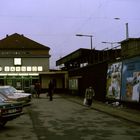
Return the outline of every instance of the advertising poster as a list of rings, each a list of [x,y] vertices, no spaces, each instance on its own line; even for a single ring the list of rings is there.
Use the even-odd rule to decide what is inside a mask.
[[[122,100],[126,101],[130,101],[139,102],[140,98],[140,57],[135,57],[137,58],[128,59],[130,60],[125,60],[123,63],[122,79],[122,94],[121,96]]]
[[[121,76],[122,62],[115,62],[117,63],[110,64],[108,65],[107,78],[107,90],[106,97],[112,99],[120,99],[120,94],[121,80]]]

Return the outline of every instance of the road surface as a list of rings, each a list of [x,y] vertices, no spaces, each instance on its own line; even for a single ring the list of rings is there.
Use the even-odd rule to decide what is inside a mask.
[[[140,126],[125,120],[111,116],[102,112],[84,106],[72,101],[55,94],[53,101],[49,101],[49,100],[45,95],[41,95],[41,99],[36,99],[36,98],[32,100],[32,105],[28,107],[24,108],[25,114],[22,116],[10,122],[8,122],[4,128],[0,130],[0,140],[57,140],[140,140]]]

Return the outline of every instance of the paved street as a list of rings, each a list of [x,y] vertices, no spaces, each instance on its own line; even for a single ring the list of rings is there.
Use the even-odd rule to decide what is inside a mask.
[[[117,118],[102,112],[86,107],[81,104],[79,104],[61,96],[55,95],[53,101],[49,101],[45,95],[41,95],[41,99],[33,99],[31,106],[25,108],[26,114],[17,119],[7,123],[4,129],[0,130],[0,139],[5,140],[25,140],[23,139],[30,140],[68,140],[122,140],[140,140],[140,125],[136,125],[135,123],[130,122],[123,119]]]

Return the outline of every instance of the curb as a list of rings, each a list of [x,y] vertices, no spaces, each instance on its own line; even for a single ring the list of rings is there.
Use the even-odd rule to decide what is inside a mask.
[[[101,102],[97,101],[94,100],[92,105],[91,108],[92,109],[94,109],[101,112],[111,115],[115,117],[120,117],[118,118],[124,119],[128,121],[130,121],[139,125],[140,125],[140,111],[127,108],[112,106],[106,104]],[[68,100],[79,104],[84,106],[83,103],[83,99],[79,97],[74,97],[70,96],[60,95],[64,98]]]

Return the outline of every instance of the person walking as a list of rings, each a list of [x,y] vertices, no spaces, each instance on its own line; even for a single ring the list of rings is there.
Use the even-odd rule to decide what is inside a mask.
[[[51,101],[53,100],[53,95],[55,86],[53,81],[51,80],[50,79],[49,86],[48,94],[50,98],[50,102]]]
[[[35,85],[32,84],[30,87],[30,91],[32,95],[33,98],[38,96],[37,95],[35,88]]]
[[[40,82],[38,81],[35,85],[35,89],[37,94],[37,98],[40,98],[41,86]]]
[[[86,103],[84,104],[90,107],[92,104],[93,98],[95,95],[94,89],[90,86],[88,86],[90,87],[86,89],[85,93],[85,97]]]

